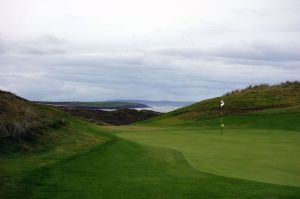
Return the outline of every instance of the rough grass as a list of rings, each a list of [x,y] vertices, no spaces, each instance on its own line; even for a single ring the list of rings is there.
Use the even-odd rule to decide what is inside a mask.
[[[58,129],[47,128],[47,133],[39,138],[35,143],[31,144],[32,150],[11,151],[9,152],[0,154],[0,198],[23,198],[22,194],[27,192],[30,188],[22,181],[26,176],[30,176],[35,171],[44,168],[45,166],[54,165],[61,161],[79,154],[87,150],[96,145],[104,143],[110,140],[110,136],[102,133],[98,128],[91,124],[87,124],[75,119],[68,118],[68,125]]]
[[[223,115],[240,115],[240,114],[258,111],[279,108],[285,108],[294,106],[298,106],[300,103],[300,82],[288,82],[282,84],[270,86],[266,85],[250,87],[223,96],[202,101],[180,109],[174,111],[152,119],[146,121],[141,123],[148,123],[157,122],[162,125],[163,124],[168,124],[168,120],[177,120],[172,124],[175,124],[181,121],[186,121],[203,119],[207,118],[209,119],[219,117],[220,113],[220,100],[222,99],[226,102],[223,111]]]
[[[60,125],[64,123],[63,114],[62,112],[42,105],[37,105],[30,102],[11,93],[2,91],[0,89],[0,138],[3,142],[3,138],[16,138],[18,139],[22,137],[33,138],[39,130],[52,126],[56,126]],[[0,144],[2,143],[0,140]],[[0,146],[3,147],[3,145]]]

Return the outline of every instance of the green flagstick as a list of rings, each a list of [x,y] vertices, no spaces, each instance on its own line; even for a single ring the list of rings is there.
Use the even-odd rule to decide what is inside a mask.
[[[223,125],[222,118],[222,105],[221,107],[221,121],[220,125],[221,129],[221,137],[222,135],[222,130],[223,128],[222,123]]]

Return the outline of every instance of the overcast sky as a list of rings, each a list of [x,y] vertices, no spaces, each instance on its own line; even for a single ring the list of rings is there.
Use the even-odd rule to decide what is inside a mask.
[[[294,0],[100,0],[0,0],[0,89],[10,91],[32,100],[80,100],[87,101],[120,99],[187,100],[195,101],[223,94],[233,89],[245,87],[250,84],[267,83],[273,84],[288,80],[300,80],[300,0]]]

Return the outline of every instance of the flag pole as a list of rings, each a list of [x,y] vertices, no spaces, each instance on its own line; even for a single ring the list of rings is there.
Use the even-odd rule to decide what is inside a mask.
[[[222,132],[223,128],[222,123],[223,125],[222,118],[222,105],[221,107],[221,118],[220,123],[221,131],[221,135],[222,137]]]
[[[223,110],[223,107],[225,103],[224,103],[223,99],[221,99],[220,108],[220,113],[221,111],[220,118],[220,125],[221,137],[223,133],[223,131],[222,133],[224,125],[223,124],[223,117],[222,119],[223,115],[223,112],[222,114]]]

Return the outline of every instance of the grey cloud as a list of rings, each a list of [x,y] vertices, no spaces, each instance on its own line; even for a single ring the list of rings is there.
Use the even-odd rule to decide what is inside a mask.
[[[44,1],[40,3],[33,1],[19,1],[11,0],[3,3],[0,21],[1,30],[0,49],[0,89],[7,89],[30,99],[40,100],[96,100],[128,98],[167,100],[197,100],[222,94],[230,90],[258,83],[277,83],[281,81],[300,79],[300,50],[299,33],[300,29],[299,0],[288,0],[244,1],[238,4],[236,0],[220,1],[172,1],[172,7],[169,1],[139,2],[139,10],[122,1],[118,2],[120,9],[115,7],[115,2],[107,2],[107,7],[96,1],[81,1],[70,4],[63,1]],[[111,12],[106,8],[117,9],[116,12]],[[167,16],[164,8],[169,8]]]
[[[222,61],[226,63],[233,63],[249,65],[265,65],[267,64],[275,66],[282,66],[282,62],[293,62],[298,65],[300,61],[300,46],[280,46],[264,44],[258,44],[250,45],[246,45],[234,46],[225,46],[212,49],[198,49],[194,48],[190,49],[163,49],[155,50],[154,52],[161,55],[178,57],[190,59],[201,59]]]
[[[18,49],[18,53],[22,54],[39,55],[50,55],[63,54],[67,53],[63,50],[58,48],[51,48],[39,47],[25,46],[27,47],[22,47]]]
[[[32,99],[43,99],[47,98],[51,99],[54,95],[56,99],[66,100],[79,99],[84,100],[85,98],[99,100],[118,98],[128,98],[171,99],[190,99],[189,93],[199,91],[199,85],[203,86],[206,81],[203,77],[173,70],[167,69],[161,66],[154,69],[145,65],[138,67],[135,65],[118,65],[114,64],[114,67],[110,67],[109,64],[102,61],[100,67],[97,63],[90,65],[82,61],[80,66],[72,67],[65,65],[46,66],[48,61],[44,60],[46,62],[43,67],[38,67],[39,70],[32,66],[22,67],[22,60],[16,61],[16,57],[12,58],[14,59],[7,62],[14,61],[14,68],[19,72],[11,73],[12,67],[8,66],[1,77],[0,86],[4,87],[6,85],[7,89],[20,93],[25,97]],[[82,94],[85,89],[90,93]],[[208,96],[208,91],[206,93],[201,96]],[[45,88],[51,84],[51,89]],[[19,86],[20,82],[26,82]],[[221,82],[218,88],[223,85]],[[211,92],[215,89],[210,89]],[[208,82],[212,82],[210,79]]]
[[[4,54],[6,51],[6,44],[4,40],[0,37],[0,54]]]
[[[0,79],[0,88],[10,90],[30,99],[37,100],[101,100],[126,98],[147,99],[159,100],[163,99],[170,100],[198,100],[224,94],[229,90],[243,87],[252,84],[261,83],[261,79],[268,83],[275,83],[286,80],[299,79],[300,68],[292,67],[283,69],[267,61],[252,59],[248,64],[243,63],[248,59],[231,56],[221,56],[213,50],[208,51],[193,49],[170,49],[151,50],[124,52],[103,52],[58,54],[54,56],[38,56],[38,53],[24,54],[3,54],[0,63],[1,70]],[[283,68],[287,66],[287,62],[281,62]]]
[[[101,53],[101,56],[86,56],[86,53],[81,54],[57,55],[54,60],[53,57],[22,56],[6,57],[5,62],[1,62],[3,74],[0,79],[0,85],[2,89],[5,86],[13,91],[21,92],[23,96],[32,99],[81,100],[101,100],[123,98],[185,100],[197,100],[222,94],[229,90],[246,86],[250,84],[260,83],[261,79],[269,83],[273,83],[290,79],[294,79],[298,77],[299,68],[284,70],[280,68],[271,66],[260,66],[248,65],[232,66],[232,64],[223,63],[210,63],[210,61],[203,62],[198,59],[183,59],[177,56],[167,56],[161,59],[162,54],[133,52],[131,53]],[[47,86],[51,85],[51,89],[47,93]],[[21,82],[27,82],[20,86]],[[13,73],[10,71],[19,71]],[[272,76],[269,75],[272,70]],[[164,65],[167,61],[168,65]],[[27,63],[25,67],[23,63]]]
[[[209,52],[208,53],[208,54],[219,57],[235,58],[240,59],[256,60],[267,61],[275,61],[279,62],[286,61],[300,61],[300,46],[298,47],[290,47],[286,48],[286,47],[267,45],[260,44],[258,45],[245,46],[235,47],[226,47],[215,49]]]
[[[162,49],[154,50],[154,54],[155,53],[162,55],[173,56],[177,56],[185,58],[200,58],[206,55],[208,55],[204,50],[200,49],[193,48],[187,49],[169,48],[165,49]]]
[[[56,37],[52,35],[45,35],[40,37],[33,40],[27,40],[16,42],[8,42],[0,39],[0,53],[4,53],[4,52],[12,54],[19,54],[38,55],[48,55],[65,54],[66,52],[64,45],[64,44],[68,44],[67,40]]]
[[[57,36],[49,34],[46,34],[41,36],[35,40],[34,41],[34,42],[39,43],[41,43],[53,45],[61,45],[66,44],[69,42],[66,39],[57,37]]]

